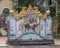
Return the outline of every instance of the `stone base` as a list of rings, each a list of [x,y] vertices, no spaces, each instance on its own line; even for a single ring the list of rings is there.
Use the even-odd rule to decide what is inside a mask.
[[[55,44],[54,41],[55,40],[41,40],[37,41],[39,40],[35,41],[13,41],[9,40],[11,41],[7,41],[7,44],[12,45],[50,45]]]

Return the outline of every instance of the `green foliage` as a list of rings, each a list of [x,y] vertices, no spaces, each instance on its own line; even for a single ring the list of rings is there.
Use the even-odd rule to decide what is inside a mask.
[[[34,0],[19,0],[18,3],[18,8],[20,8],[24,6],[28,6],[28,5],[33,3]]]
[[[60,23],[60,2],[58,2],[58,8],[57,6],[58,11],[57,9],[57,13],[56,20],[57,18],[57,23]]]
[[[20,11],[23,6],[28,6],[29,4],[34,5],[34,1],[36,0],[18,0],[18,11]],[[40,10],[43,14],[45,12],[45,8],[44,7],[40,7]],[[40,3],[43,3],[44,1],[45,0],[41,0]]]
[[[56,4],[54,4],[50,6],[50,10],[52,15],[55,16],[56,12]]]
[[[29,4],[33,4],[33,1],[35,0],[18,0],[18,11],[20,11],[23,6],[28,6]]]
[[[39,9],[41,13],[45,13],[45,7],[42,7]]]
[[[40,4],[44,2],[44,0],[41,0],[40,3]]]
[[[60,7],[60,2],[58,2],[58,7],[57,7],[59,11]]]
[[[60,23],[60,10],[58,11],[57,12],[57,17],[56,15],[57,19],[57,23]]]

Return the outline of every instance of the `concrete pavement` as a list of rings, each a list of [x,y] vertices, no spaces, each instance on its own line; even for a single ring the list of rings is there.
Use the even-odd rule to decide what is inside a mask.
[[[10,46],[6,44],[7,37],[0,37],[0,46]],[[55,45],[60,45],[60,39],[54,39]]]

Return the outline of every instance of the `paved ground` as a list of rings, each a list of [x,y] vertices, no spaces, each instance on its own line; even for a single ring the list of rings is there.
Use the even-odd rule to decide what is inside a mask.
[[[0,46],[10,46],[6,44],[7,37],[0,37]],[[60,39],[54,39],[55,45],[60,45]]]

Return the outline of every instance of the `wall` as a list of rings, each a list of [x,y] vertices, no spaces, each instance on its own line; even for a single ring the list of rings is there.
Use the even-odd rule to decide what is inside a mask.
[[[3,9],[6,8],[7,8],[11,9],[12,7],[12,1],[10,0],[1,0],[0,3],[0,14],[1,14]]]

